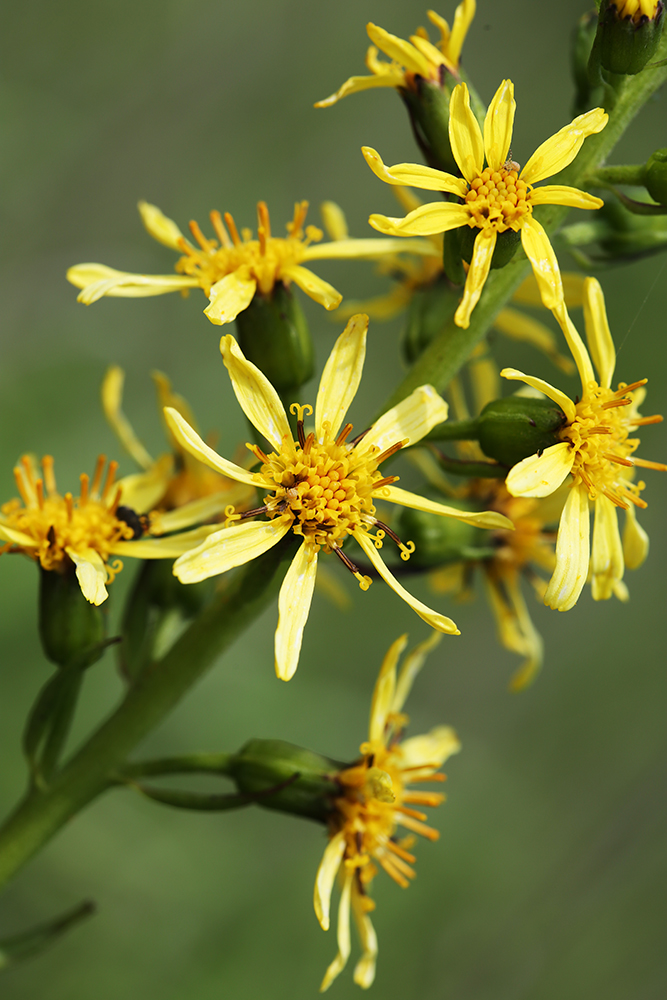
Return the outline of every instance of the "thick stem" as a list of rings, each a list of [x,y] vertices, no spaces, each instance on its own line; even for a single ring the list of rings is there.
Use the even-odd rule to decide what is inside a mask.
[[[209,605],[163,658],[144,672],[112,715],[64,767],[46,790],[30,792],[0,831],[0,886],[9,880],[64,824],[111,784],[113,775],[140,741],[161,722],[216,659],[263,610],[275,595],[289,564],[294,546],[292,535],[265,554],[243,567],[228,588]]]

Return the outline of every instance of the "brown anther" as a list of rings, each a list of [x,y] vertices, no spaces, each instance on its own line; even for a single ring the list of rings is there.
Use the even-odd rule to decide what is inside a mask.
[[[304,448],[306,441],[305,428],[303,419],[297,419],[297,435],[299,443],[302,449]]]
[[[233,218],[230,213],[226,212],[224,215],[224,219],[232,239],[235,246],[239,246],[242,242]]]
[[[647,384],[648,380],[647,377],[643,379],[635,382],[625,386],[619,387],[613,395],[619,396],[623,395]]]
[[[395,543],[400,549],[404,545],[398,535],[388,526],[384,523],[379,520],[374,519],[374,523],[376,527],[387,534]]]
[[[621,465],[627,467],[633,468],[634,462],[610,452],[602,452],[602,457],[613,463]]]
[[[591,428],[587,433],[590,435],[595,434],[611,434],[611,428],[601,425],[596,427]]]
[[[238,515],[238,520],[243,520],[251,518],[266,513],[269,509],[268,505],[263,505],[263,506],[246,511]]]
[[[305,455],[309,454],[315,439],[315,435],[312,431],[307,437],[302,447]]]
[[[262,449],[258,445],[247,443],[246,446],[264,465],[268,462],[268,457]]]
[[[396,443],[388,448],[378,456],[375,460],[378,466],[403,448],[408,443],[409,439],[406,438],[401,441]]]
[[[609,409],[619,407],[627,406],[632,404],[632,400],[627,398],[622,398],[618,399],[612,399],[607,402],[602,404],[601,409]]]
[[[626,510],[628,509],[628,504],[617,495],[610,490],[603,488],[602,492],[613,504]]]
[[[223,220],[220,212],[216,210],[210,211],[210,219],[214,230],[219,240],[222,247],[231,248],[232,244],[231,240],[225,228]]]
[[[194,220],[190,220],[189,224],[189,228],[194,238],[204,252],[209,253],[213,248],[211,242],[205,237],[200,228],[198,223]]]
[[[350,423],[346,423],[342,429],[336,439],[336,445],[342,445],[345,441],[349,434],[353,428],[353,425]]]
[[[355,447],[364,439],[371,429],[371,427],[368,427],[353,439],[349,442],[349,446],[353,448]]]
[[[339,546],[334,544],[333,550],[346,567],[356,576],[360,574],[360,570],[353,562],[343,551]]]
[[[389,486],[396,482],[400,480],[400,476],[390,476],[382,479],[374,483],[373,486],[374,491],[381,489],[386,486]]]

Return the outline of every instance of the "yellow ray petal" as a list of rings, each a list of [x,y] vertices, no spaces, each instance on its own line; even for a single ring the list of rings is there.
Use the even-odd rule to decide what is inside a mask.
[[[201,544],[178,558],[174,565],[174,573],[182,583],[194,583],[225,572],[230,569],[244,564],[263,554],[279,542],[290,529],[290,522],[279,518],[270,521],[252,521],[214,532]]]
[[[530,185],[563,170],[576,156],[587,137],[602,130],[608,122],[608,116],[602,108],[596,108],[576,118],[539,146],[523,168],[520,178]]]
[[[354,877],[353,873],[348,873],[345,878],[339,903],[337,929],[338,952],[336,958],[328,967],[320,987],[320,992],[325,992],[344,968],[348,960],[350,952],[350,899],[352,883]]]
[[[198,527],[190,531],[184,532],[163,538],[142,538],[135,541],[116,542],[111,551],[117,555],[145,559],[160,559],[165,558],[174,559],[199,546],[213,533],[220,530],[220,524],[212,524]]]
[[[30,536],[8,526],[0,522],[0,539],[15,544],[30,548],[38,547],[38,542]]]
[[[588,210],[598,209],[602,207],[604,203],[602,199],[598,198],[576,188],[560,185],[547,185],[534,189],[530,194],[530,201],[533,206],[542,205],[559,205]]]
[[[571,272],[561,272],[561,278],[563,285],[565,301],[568,308],[580,307],[583,303],[584,276]],[[535,278],[531,273],[522,283],[512,297],[513,301],[520,304],[537,307],[543,306],[538,284]]]
[[[479,124],[470,107],[470,98],[466,83],[461,83],[454,88],[450,101],[449,136],[453,155],[466,181],[470,184],[474,178],[480,174],[484,167],[484,147],[482,134]]]
[[[430,66],[428,60],[410,43],[403,39],[391,34],[384,29],[372,23],[368,23],[366,29],[370,40],[387,56],[409,71],[422,75],[428,79],[430,74]]]
[[[441,765],[452,755],[461,751],[461,744],[456,733],[451,727],[441,726],[435,728],[428,733],[409,738],[400,743],[401,767],[406,768],[415,768],[431,766],[430,770],[434,770]]]
[[[558,262],[545,230],[534,217],[525,217],[520,231],[523,248],[532,265],[534,275],[538,283],[543,305],[552,310],[563,303],[563,289]]]
[[[623,554],[626,567],[632,570],[639,568],[647,557],[649,548],[649,538],[646,532],[637,521],[634,506],[630,504],[626,512],[623,536]]]
[[[397,680],[393,699],[389,707],[389,711],[394,714],[401,712],[414,683],[415,678],[421,670],[428,655],[440,642],[442,637],[441,633],[433,631],[429,637],[412,649],[404,661]]]
[[[378,231],[391,236],[409,236],[432,235],[458,228],[467,224],[470,218],[470,214],[466,206],[450,203],[442,203],[436,202],[425,204],[412,211],[404,218],[387,217],[378,213],[372,214],[369,218],[370,225]]]
[[[86,547],[77,551],[67,546],[65,551],[75,565],[77,578],[83,595],[87,601],[97,606],[103,603],[109,596],[105,584],[109,576],[104,562],[98,552],[91,548]]]
[[[466,182],[462,179],[440,170],[419,164],[407,163],[400,163],[388,168],[373,147],[363,146],[362,152],[367,163],[376,176],[387,183],[394,185],[404,185],[429,190],[448,192],[464,198],[468,188]]]
[[[123,272],[98,263],[83,263],[69,268],[66,275],[69,282],[82,290],[76,300],[88,305],[104,296],[121,297],[145,297],[159,295],[199,286],[198,280],[192,277],[176,275],[151,275]]]
[[[456,518],[464,523],[483,528],[493,529],[514,530],[514,525],[507,517],[495,511],[471,512],[465,511],[436,502],[392,485],[383,488],[381,495],[382,499],[408,507],[430,513]]]
[[[504,80],[496,92],[489,106],[484,123],[484,147],[488,164],[494,171],[500,170],[506,161],[510,150],[516,105],[514,98],[514,88],[511,80]]]
[[[279,597],[279,617],[275,637],[275,668],[278,679],[289,681],[297,669],[304,629],[311,605],[317,570],[317,552],[311,544],[304,539],[288,570],[281,587]]]
[[[532,455],[521,461],[511,469],[506,480],[507,489],[513,496],[544,497],[552,493],[564,482],[574,463],[575,453],[568,442],[561,442],[544,450],[541,455]]]
[[[464,288],[463,296],[455,314],[455,322],[459,327],[468,328],[471,314],[481,295],[482,290],[488,276],[497,239],[497,231],[493,228],[486,228],[479,231],[475,239],[473,252]]]
[[[139,513],[145,513],[155,508],[163,497],[168,487],[173,470],[173,457],[169,454],[165,454],[158,459],[145,472],[135,473],[122,478],[116,485],[121,488],[121,503]]]
[[[490,402],[497,399],[501,393],[499,374],[496,361],[488,356],[472,359],[468,364],[471,387],[474,395],[475,411],[480,412]]]
[[[384,239],[374,238],[366,239],[344,239],[320,244],[316,244],[306,247],[303,259],[307,261],[318,259],[372,259],[398,253],[412,253],[422,256],[437,257],[441,255],[439,249],[430,240],[389,238]]]
[[[377,937],[370,918],[363,908],[358,892],[353,884],[352,896],[353,912],[358,934],[362,948],[362,954],[355,967],[353,978],[355,983],[364,989],[368,989],[374,981],[378,948]]]
[[[232,334],[221,338],[220,349],[224,363],[229,373],[234,392],[246,416],[257,429],[272,445],[276,451],[280,450],[285,437],[291,440],[292,435],[284,407],[276,391],[264,374],[251,362],[246,359]]]
[[[364,439],[361,446],[364,452],[373,445],[382,452],[399,442],[407,440],[407,444],[414,444],[423,438],[433,427],[447,419],[448,407],[432,386],[426,385],[419,387],[408,397],[382,415],[373,425]]]
[[[556,549],[556,568],[547,588],[544,599],[546,605],[560,611],[569,610],[575,605],[587,579],[589,562],[589,545],[590,523],[588,493],[582,486],[573,486],[570,491],[560,519]]]
[[[589,354],[576,328],[572,322],[565,306],[562,304],[554,310],[554,314],[564,334],[578,370],[583,390],[587,389],[590,383],[595,381],[595,375]]]
[[[600,494],[595,501],[595,512],[590,565],[592,596],[594,600],[608,600],[614,593],[615,587],[622,579],[624,571],[624,561],[616,506],[606,497]]]
[[[389,71],[378,75],[367,76],[365,75],[353,76],[347,79],[336,92],[325,99],[319,101],[314,104],[314,108],[322,108],[331,106],[344,97],[354,93],[376,88],[394,88],[402,86],[404,82],[404,74],[400,69],[392,67]]]
[[[293,281],[309,296],[329,311],[336,308],[342,300],[342,296],[334,287],[306,268],[299,265],[293,265],[281,268],[281,277],[289,281]]]
[[[542,664],[543,658],[543,643],[531,620],[520,586],[517,573],[502,574],[502,586],[491,572],[485,572],[487,596],[495,618],[499,640],[506,649],[525,657],[521,667],[513,674],[510,684],[510,690],[517,691],[523,689],[533,681]]]
[[[512,308],[506,307],[499,312],[493,323],[494,328],[514,340],[531,344],[547,356],[559,369],[567,374],[572,374],[575,369],[574,363],[558,351],[557,343],[554,335],[550,329],[528,315]],[[498,398],[497,392],[488,399]]]
[[[131,425],[122,410],[123,389],[125,373],[121,367],[115,365],[108,368],[103,381],[101,391],[102,407],[108,422],[123,446],[141,468],[148,469],[154,461],[143,445],[137,437]]]
[[[256,281],[242,269],[226,275],[211,287],[209,295],[210,302],[203,312],[213,324],[220,325],[232,322],[239,314],[249,306],[256,292]]]
[[[423,37],[418,34],[410,36],[410,41],[419,52],[435,67],[445,66],[448,72],[452,74],[456,74],[456,67],[443,53],[440,49],[435,46],[428,38]]]
[[[447,42],[443,46],[443,50],[454,65],[458,66],[461,52],[464,41],[476,11],[476,0],[463,0],[456,7],[451,33]],[[428,16],[432,23],[438,24],[433,18],[434,11],[428,11]]]
[[[182,251],[182,242],[185,238],[176,223],[164,215],[159,208],[145,201],[139,201],[138,206],[142,222],[150,235],[159,242],[177,251]]]
[[[335,877],[342,861],[345,850],[345,838],[344,831],[340,831],[331,838],[326,847],[316,875],[314,894],[314,907],[317,919],[324,931],[328,930],[330,925],[330,901]]]
[[[390,318],[405,309],[411,300],[412,295],[410,289],[406,286],[398,284],[391,292],[385,295],[363,300],[346,300],[345,304],[339,308],[338,316],[343,319],[350,317],[358,313],[366,313],[370,318],[383,320]]]
[[[157,513],[151,517],[151,534],[158,535],[182,530],[195,524],[200,524],[220,515],[227,506],[243,502],[248,497],[249,491],[243,484],[222,488],[219,492],[208,495],[189,502],[171,511]]]
[[[346,217],[343,211],[337,203],[329,200],[324,202],[320,205],[320,212],[325,230],[332,241],[348,240],[349,234]]]
[[[587,342],[591,357],[598,373],[601,386],[609,389],[613,377],[616,361],[615,349],[608,322],[603,292],[599,282],[593,276],[585,279],[584,298],[584,318]]]
[[[369,725],[369,742],[383,742],[384,733],[388,714],[394,701],[396,682],[396,672],[399,659],[407,644],[408,636],[404,633],[392,643],[384,657],[374,688],[371,705]]]
[[[182,447],[212,469],[236,481],[255,487],[257,483],[253,474],[218,455],[215,451],[206,444],[181,415],[176,409],[165,407],[164,412],[166,420],[170,430]]]
[[[348,409],[355,396],[360,383],[365,358],[368,321],[367,315],[359,314],[351,318],[342,334],[338,338],[324,368],[319,386],[315,409],[316,438],[321,442],[335,440],[341,427]]]
[[[393,575],[382,559],[373,541],[364,530],[358,530],[353,533],[355,538],[367,557],[380,575],[389,585],[421,618],[438,631],[454,635],[461,634],[453,621],[445,616],[432,610],[412,596],[399,582]]]
[[[576,413],[576,407],[572,400],[560,390],[543,380],[538,378],[527,375],[513,368],[506,368],[500,371],[501,376],[509,380],[518,380],[527,384],[546,395],[556,403],[563,411],[568,421],[571,422],[575,419]]]

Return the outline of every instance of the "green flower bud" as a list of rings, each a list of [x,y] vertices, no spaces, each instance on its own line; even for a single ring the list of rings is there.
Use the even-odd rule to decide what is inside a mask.
[[[410,559],[410,567],[423,568],[430,568],[452,562],[467,561],[475,561],[491,556],[494,550],[489,546],[489,531],[462,522],[456,519],[407,508],[401,508],[396,529],[401,538],[408,538],[415,543],[415,550]],[[452,499],[447,499],[448,505],[460,509],[470,510],[470,502],[462,503]],[[442,496],[432,497],[442,502]]]
[[[644,177],[644,183],[647,190],[651,197],[657,202],[662,205],[667,205],[667,148],[657,150],[653,153],[647,162]]]
[[[407,362],[412,364],[452,318],[460,300],[461,289],[452,286],[445,276],[441,275],[430,285],[415,291],[411,298],[407,318],[407,323],[403,336],[402,348]]]
[[[340,793],[335,779],[337,773],[347,765],[332,760],[310,751],[280,740],[251,739],[232,759],[228,772],[235,782],[241,794],[256,796],[256,803],[270,809],[302,816],[324,822],[333,808],[333,799]]]
[[[399,91],[408,111],[416,140],[428,164],[433,167],[460,176],[460,170],[454,158],[449,138],[449,105],[452,87],[443,87],[422,77],[415,77],[415,89],[403,88]]]
[[[268,296],[257,292],[248,307],[236,317],[239,344],[246,358],[259,367],[281,395],[289,395],[297,390],[312,377],[314,370],[314,357],[312,339],[305,317],[297,299],[282,282],[277,282]]]
[[[600,6],[597,42],[601,66],[613,74],[632,75],[639,73],[647,64],[654,55],[660,40],[663,23],[663,5],[662,1],[654,3],[652,16],[648,16],[639,9],[630,14],[625,13],[626,0],[604,0]]]
[[[631,213],[619,201],[609,200],[599,211],[600,221],[604,220],[607,224],[607,231],[598,237],[598,243],[606,258],[617,259],[639,259],[667,249],[667,216],[663,215],[648,216]]]
[[[491,264],[492,269],[502,268],[511,261],[521,242],[521,233],[507,228],[504,232],[498,233]],[[466,226],[458,230],[460,237],[461,256],[467,263],[471,262],[475,240],[480,231],[476,228]]]
[[[44,653],[49,660],[61,667],[77,667],[83,669],[97,661],[105,650],[106,614],[101,608],[88,602],[82,593],[73,565],[67,565],[63,572],[40,569],[39,618],[39,633]]]
[[[565,413],[552,400],[520,396],[513,396],[490,402],[482,411],[477,421],[477,438],[484,454],[510,468],[532,454],[539,453],[560,441],[559,431],[566,421]]]

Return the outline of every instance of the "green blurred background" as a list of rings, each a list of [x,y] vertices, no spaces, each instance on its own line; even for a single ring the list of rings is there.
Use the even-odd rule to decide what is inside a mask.
[[[255,202],[266,198],[278,233],[298,198],[316,205],[330,197],[346,208],[353,235],[366,235],[368,211],[394,212],[391,192],[371,175],[358,152],[363,143],[377,147],[388,162],[416,158],[404,109],[391,90],[357,95],[326,111],[311,108],[351,74],[362,72],[368,19],[405,38],[426,17],[421,3],[284,0],[36,1],[14,6],[3,27],[0,95],[2,252],[1,497],[15,495],[11,467],[22,450],[54,454],[60,485],[72,489],[100,450],[122,457],[99,411],[99,383],[109,362],[127,368],[126,411],[154,454],[163,444],[148,370],[162,368],[194,404],[202,427],[216,427],[228,455],[246,433],[217,353],[218,330],[206,322],[202,294],[80,305],[63,275],[70,264],[91,259],[131,271],[170,272],[174,256],[145,235],[134,206],[140,197],[155,203],[184,227],[192,216],[205,224],[210,208],[232,211],[239,225],[254,225]],[[593,604],[588,594],[565,616],[535,605],[532,614],[547,643],[546,666],[534,688],[514,697],[505,688],[517,661],[498,647],[483,596],[468,606],[435,599],[462,627],[462,638],[445,638],[419,681],[409,707],[415,734],[443,721],[457,727],[465,749],[449,766],[449,802],[433,817],[442,834],[439,844],[420,843],[417,882],[405,893],[382,875],[374,888],[380,954],[375,993],[389,998],[657,1000],[665,995],[664,794],[665,480],[650,473],[644,524],[653,537],[649,563],[629,580],[632,602]],[[334,932],[322,933],[312,911],[312,884],[325,839],[316,825],[257,810],[221,815],[177,813],[116,791],[79,816],[11,885],[0,904],[0,938],[46,918],[87,897],[97,901],[100,914],[42,957],[3,975],[7,1000],[112,1000],[120,996],[188,1000],[313,997],[335,949]],[[146,754],[235,749],[251,736],[284,738],[338,758],[352,758],[365,734],[371,687],[384,650],[402,630],[421,640],[427,627],[380,583],[364,596],[345,580],[355,604],[346,614],[316,595],[297,676],[286,686],[273,676],[271,643],[277,612],[273,606],[140,750]],[[568,36],[582,3],[482,2],[464,52],[465,64],[486,101],[505,75],[515,80],[518,105],[513,155],[520,162],[570,118]],[[4,558],[1,565],[0,796],[7,811],[26,783],[19,745],[25,714],[48,675],[35,635],[37,573],[28,560]],[[601,273],[619,353],[618,378],[651,377],[649,412],[665,411],[665,257]],[[396,323],[372,325],[365,378],[351,418],[363,426],[401,375]],[[666,143],[664,95],[657,95],[614,153],[614,162],[638,162]],[[111,654],[91,672],[77,729],[79,739],[121,693]],[[367,296],[386,287],[367,264],[322,263],[314,269],[348,296]],[[321,365],[343,324],[306,299]],[[501,342],[498,361],[554,379],[547,360]],[[665,433],[649,427],[643,454],[665,457]],[[331,989],[340,998],[359,995],[348,970]],[[116,613],[132,574],[129,565],[111,590]],[[413,590],[428,601],[427,583],[417,580]]]

